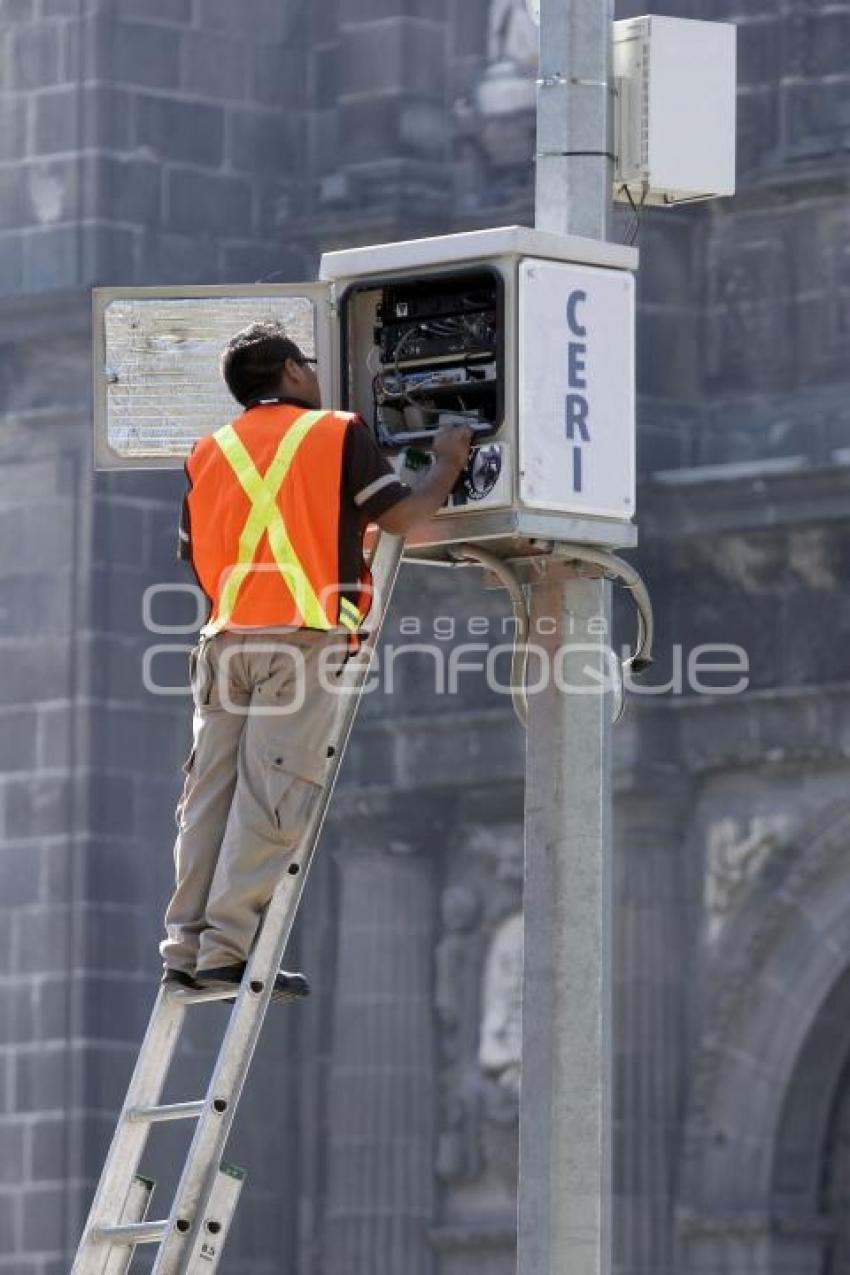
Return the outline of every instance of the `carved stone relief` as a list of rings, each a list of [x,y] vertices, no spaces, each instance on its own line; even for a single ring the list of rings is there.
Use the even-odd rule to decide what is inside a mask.
[[[517,1175],[517,1143],[519,1091],[522,1045],[521,1013],[523,964],[523,915],[516,911],[502,921],[491,938],[484,966],[478,1062],[485,1079],[482,1088],[482,1141],[485,1163],[504,1187],[511,1191],[515,1190]]]
[[[441,934],[436,953],[435,1001],[439,1027],[441,1121],[437,1155],[437,1172],[444,1185],[442,1221],[435,1234],[441,1249],[492,1234],[493,1221],[502,1219],[511,1233],[516,1187],[518,1147],[518,1093],[521,1053],[522,926],[521,899],[522,869],[522,833],[512,824],[501,829],[470,829],[462,852],[453,858],[453,870],[441,897]]]
[[[526,0],[492,0],[488,24],[488,60],[491,65],[507,62],[529,74],[533,73],[536,66],[538,53],[538,29],[531,17]]]
[[[502,920],[491,940],[485,965],[482,994],[482,1014],[478,1058],[481,1069],[514,1095],[518,1095],[522,1045],[521,1022],[523,953],[523,917],[520,911]]]
[[[714,945],[721,935],[724,925],[773,849],[788,833],[791,822],[788,816],[765,814],[756,816],[743,823],[733,818],[720,819],[708,828],[706,850],[705,901],[708,942]]]
[[[538,60],[538,29],[531,17],[525,0],[492,0],[488,19],[487,66],[477,83],[470,85],[470,93],[455,104],[455,134],[457,157],[458,196],[462,203],[473,205],[483,188],[488,188],[491,200],[495,189],[497,199],[510,198],[518,183],[524,191],[533,159],[536,116],[536,72]]]
[[[482,117],[506,115],[534,109],[536,102],[536,89],[534,81],[538,57],[538,32],[523,0],[493,0],[490,10],[488,30],[488,67],[477,91],[476,102]]]

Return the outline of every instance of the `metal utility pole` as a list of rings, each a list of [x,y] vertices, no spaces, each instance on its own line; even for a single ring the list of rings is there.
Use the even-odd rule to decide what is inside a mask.
[[[571,578],[564,566],[553,561],[531,588],[531,642],[547,649],[551,660],[560,649],[563,681],[591,693],[567,694],[550,678],[546,690],[530,695],[527,748],[523,1033],[518,1210],[518,1275],[608,1275],[611,1269],[611,808],[610,749],[611,693],[600,693],[598,682],[609,672],[610,586],[600,578]],[[607,239],[613,181],[611,56],[613,0],[542,0],[536,172],[536,225],[540,230]]]

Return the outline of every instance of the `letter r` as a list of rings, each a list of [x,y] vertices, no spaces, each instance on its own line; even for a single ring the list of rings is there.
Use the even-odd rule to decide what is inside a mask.
[[[566,438],[573,441],[577,429],[582,441],[589,442],[590,438],[587,422],[589,407],[587,399],[578,394],[571,394],[566,396],[565,405]]]

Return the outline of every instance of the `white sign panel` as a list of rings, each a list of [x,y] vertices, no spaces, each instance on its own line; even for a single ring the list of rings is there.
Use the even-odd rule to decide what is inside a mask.
[[[199,436],[211,433],[238,415],[241,409],[230,395],[220,373],[220,356],[227,342],[238,331],[258,321],[277,321],[308,357],[318,356],[326,380],[330,364],[329,323],[319,323],[319,303],[328,294],[326,285],[302,284],[235,287],[192,286],[157,289],[95,289],[94,298],[95,457],[98,468],[163,467],[182,462]]]
[[[519,266],[519,438],[520,500],[535,509],[631,520],[635,507],[634,280],[631,272],[525,259]]]

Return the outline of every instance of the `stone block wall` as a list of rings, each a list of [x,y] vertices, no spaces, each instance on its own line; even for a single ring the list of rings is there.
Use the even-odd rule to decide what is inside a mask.
[[[2,596],[0,635],[6,670],[0,682],[0,735],[3,760],[0,788],[0,925],[2,932],[0,1056],[2,1087],[0,1214],[0,1269],[11,1272],[49,1269],[35,1255],[61,1252],[66,1242],[69,1203],[79,1182],[71,1147],[83,1131],[74,1091],[82,1044],[75,1025],[85,966],[86,912],[73,904],[84,856],[88,780],[79,757],[84,668],[81,645],[87,594],[85,540],[90,477],[81,463],[80,441],[88,431],[87,320],[72,298],[53,297],[49,305],[19,304],[4,307],[0,322],[5,411],[2,416]],[[38,372],[45,346],[51,347],[51,370],[42,377]],[[63,383],[63,402],[54,396],[58,382]]]
[[[47,1],[39,10],[32,4],[11,6],[0,35],[4,68],[0,133],[0,255],[3,293],[26,293],[99,281],[131,283],[242,278],[252,280],[287,263],[280,230],[299,200],[305,155],[306,7],[302,0],[254,1],[236,6],[212,0],[181,0],[156,4]],[[289,256],[295,278],[304,273],[304,260]]]
[[[189,734],[187,700],[144,690],[142,600],[148,585],[186,581],[173,556],[180,475],[91,474],[88,285],[313,277],[321,248],[532,219],[532,150],[526,126],[503,120],[501,168],[464,126],[487,60],[489,0],[315,0],[6,0],[0,6],[0,652],[0,1135],[0,1275],[58,1275],[67,1268],[153,993],[161,909],[169,890],[173,811]],[[692,1157],[722,1178],[729,1159],[698,1104],[688,1079],[711,1068],[701,1015],[724,990],[711,925],[732,945],[740,907],[770,909],[772,881],[758,823],[781,785],[805,813],[846,787],[847,734],[841,646],[845,493],[847,293],[845,16],[836,5],[680,0],[672,12],[736,21],[740,40],[740,193],[734,202],[643,218],[639,363],[642,472],[780,460],[766,478],[647,484],[642,492],[642,557],[660,614],[659,681],[669,676],[674,644],[740,640],[751,658],[752,695],[726,700],[640,699],[618,736],[618,1275],[686,1275],[675,1242],[675,1202],[686,1108]],[[483,965],[496,933],[519,909],[522,737],[507,705],[470,678],[451,713],[434,693],[427,661],[407,661],[391,703],[376,695],[365,704],[291,956],[304,959],[317,990],[310,1006],[269,1020],[229,1153],[252,1172],[227,1259],[246,1274],[340,1275],[340,1264],[397,1275],[394,1254],[425,1275],[510,1271],[517,1110],[509,1088],[479,1065]],[[501,614],[505,599],[481,593],[475,573],[404,573],[399,614]],[[701,1256],[720,1275],[753,1275],[741,1253],[771,1250],[757,1218],[750,1242],[725,1218],[707,1217]],[[375,1076],[397,1064],[405,1101],[402,1173],[381,1179],[390,1113]],[[752,871],[722,916],[707,912],[706,876],[743,844]],[[213,1016],[193,1024],[181,1059],[184,1098],[197,1096],[221,1023]],[[178,1151],[166,1138],[153,1157],[165,1197]],[[186,677],[178,650],[156,661],[163,682]],[[188,602],[163,602],[165,623],[191,619]],[[395,1232],[379,1229],[389,1204],[400,1218]],[[387,973],[385,1005],[367,989]],[[834,1023],[830,1047],[838,1057],[847,1041]],[[797,1251],[773,1244],[777,1263]]]

